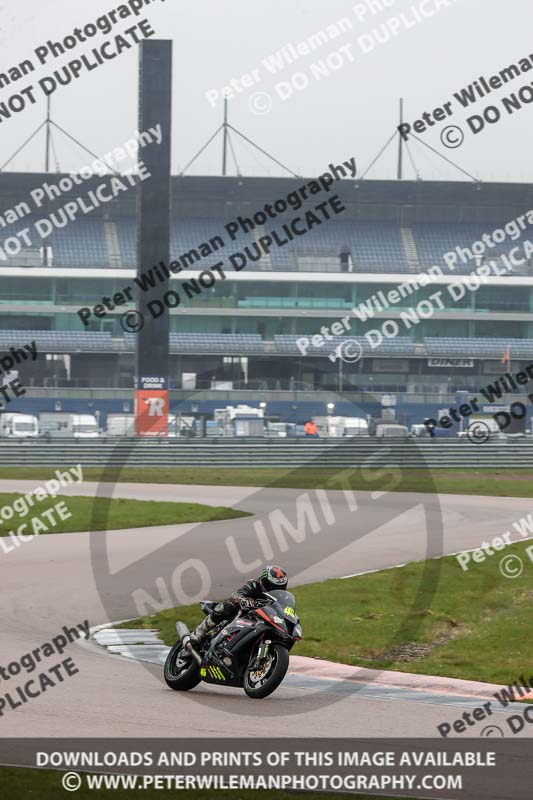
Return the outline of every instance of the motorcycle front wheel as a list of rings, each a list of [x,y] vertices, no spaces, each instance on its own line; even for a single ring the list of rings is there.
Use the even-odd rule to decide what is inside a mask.
[[[285,677],[289,664],[289,654],[286,648],[276,642],[270,646],[264,665],[259,670],[252,670],[248,667],[245,673],[243,687],[245,692],[250,698],[257,699],[262,699],[268,696],[275,691]]]
[[[183,649],[179,640],[171,649],[167,656],[164,667],[164,675],[165,681],[169,687],[176,691],[186,691],[192,689],[199,683],[201,679],[199,666],[192,656]]]

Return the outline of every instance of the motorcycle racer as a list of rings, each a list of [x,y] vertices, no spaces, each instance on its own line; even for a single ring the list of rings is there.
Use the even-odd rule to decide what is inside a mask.
[[[288,576],[284,569],[276,565],[268,565],[262,571],[259,577],[248,581],[231,595],[228,599],[217,604],[213,610],[191,633],[191,641],[196,642],[201,640],[217,625],[223,621],[229,621],[233,619],[240,609],[249,609],[255,606],[255,600],[260,598],[264,593],[274,590],[285,590],[288,585]]]

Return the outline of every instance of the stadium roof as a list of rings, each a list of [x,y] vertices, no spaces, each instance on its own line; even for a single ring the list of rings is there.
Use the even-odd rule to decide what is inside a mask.
[[[529,184],[418,181],[344,180],[333,186],[331,194],[338,193],[347,207],[347,217],[363,221],[389,221],[403,224],[476,222],[500,224],[533,208],[533,185]],[[171,186],[173,211],[176,216],[195,217],[232,217],[240,213],[252,213],[267,203],[283,197],[312,178],[229,177],[215,176],[172,176]],[[55,184],[69,174],[0,172],[0,214],[29,198],[30,192],[44,183]],[[136,190],[132,189],[113,201],[94,211],[91,216],[108,218],[133,217],[136,212]],[[58,201],[49,203],[48,212],[96,187],[106,179],[97,176],[84,182],[71,193],[64,193]]]

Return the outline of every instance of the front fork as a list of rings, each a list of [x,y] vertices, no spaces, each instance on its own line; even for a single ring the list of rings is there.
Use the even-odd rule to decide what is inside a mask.
[[[262,662],[265,660],[268,655],[271,640],[264,640],[260,645],[256,655],[255,660],[251,663],[250,668],[251,671],[256,671],[262,666]]]

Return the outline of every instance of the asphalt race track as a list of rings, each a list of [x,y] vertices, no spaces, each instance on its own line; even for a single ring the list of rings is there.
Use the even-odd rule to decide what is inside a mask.
[[[135,484],[117,484],[113,497],[160,500],[180,500],[237,507],[253,513],[254,517],[211,523],[96,533],[39,536],[10,553],[0,553],[0,593],[2,613],[1,665],[17,659],[59,633],[64,625],[74,626],[87,618],[92,626],[133,616],[131,603],[132,573],[136,581],[146,567],[146,589],[154,594],[153,576],[171,576],[174,563],[200,559],[211,567],[210,597],[220,597],[233,590],[241,578],[227,553],[229,536],[248,563],[258,556],[257,521],[262,519],[268,541],[275,541],[268,527],[273,509],[294,520],[297,503],[320,501],[324,523],[298,543],[290,539],[285,553],[275,552],[274,557],[285,565],[296,584],[400,565],[426,556],[472,548],[508,530],[512,523],[531,510],[531,500],[493,497],[383,493],[328,491]],[[161,670],[123,658],[111,656],[91,642],[71,643],[64,656],[72,656],[80,672],[17,709],[5,709],[0,724],[3,736],[86,737],[245,736],[249,735],[320,736],[435,736],[437,723],[453,720],[478,702],[454,696],[390,689],[378,682],[364,687],[292,673],[270,699],[252,702],[240,691],[201,686],[189,694],[172,693],[160,680]],[[0,481],[0,492],[34,489],[35,481]],[[94,495],[97,484],[86,483],[66,489],[62,494]],[[442,519],[442,541],[433,534]],[[2,693],[9,691],[9,681],[2,681]],[[507,712],[502,710],[496,715],[503,722]],[[20,684],[25,674],[12,681]],[[478,736],[482,725],[471,733]]]

